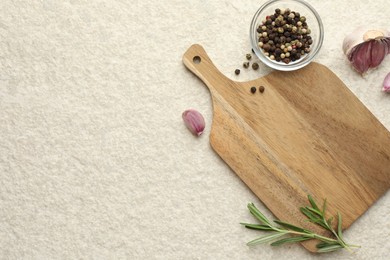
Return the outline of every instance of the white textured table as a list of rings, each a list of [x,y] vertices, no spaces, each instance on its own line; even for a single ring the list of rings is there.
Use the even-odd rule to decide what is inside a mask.
[[[252,16],[263,1],[177,1],[102,1],[93,0],[87,1],[27,1],[1,0],[0,8],[0,259],[310,259],[314,256],[297,244],[273,249],[267,245],[249,248],[244,244],[261,233],[244,229],[238,222],[253,220],[246,208],[247,202],[253,201],[271,218],[270,213],[210,147],[208,138],[212,116],[211,100],[207,88],[182,65],[181,56],[192,43],[202,44],[219,69],[232,79],[247,80],[266,75],[271,70],[261,65],[258,71],[248,70],[235,77],[234,68],[241,67],[245,54],[251,49],[248,37],[249,27]],[[344,36],[358,25],[371,24],[375,27],[389,28],[390,6],[387,1],[350,1],[310,1],[322,17],[325,29],[325,41],[316,61],[331,68],[386,127],[390,130],[390,96],[381,91],[382,80],[390,70],[390,57],[377,69],[362,78],[352,71],[342,53],[341,46]],[[340,252],[314,257],[319,259],[383,259],[390,254],[390,196],[388,192],[345,233],[347,240],[364,246],[353,254]],[[207,126],[204,136],[196,139],[186,130],[180,114],[190,106],[204,113]]]

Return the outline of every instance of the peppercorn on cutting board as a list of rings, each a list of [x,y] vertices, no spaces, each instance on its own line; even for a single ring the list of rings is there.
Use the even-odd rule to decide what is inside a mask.
[[[275,71],[264,77],[248,82],[238,82],[230,80],[218,71],[200,45],[192,45],[183,56],[183,63],[206,84],[211,93],[213,105],[213,119],[210,137],[212,147],[269,209],[279,219],[313,229],[313,225],[307,222],[299,210],[300,206],[308,205],[307,195],[311,194],[321,205],[324,198],[328,201],[329,215],[335,215],[337,211],[343,215],[343,228],[346,229],[390,188],[390,133],[353,94],[333,72],[323,65],[312,63],[299,71],[285,72]],[[265,92],[252,94],[249,89],[253,86],[265,86]],[[307,241],[302,244],[310,251],[315,252],[315,241]],[[314,227],[319,233],[323,230]]]

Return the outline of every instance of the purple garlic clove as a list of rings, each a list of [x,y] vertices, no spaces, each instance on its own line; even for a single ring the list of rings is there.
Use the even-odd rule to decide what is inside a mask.
[[[188,109],[182,113],[182,117],[186,126],[191,132],[193,134],[197,136],[199,136],[203,133],[205,126],[205,121],[202,115],[197,111],[193,109]]]
[[[343,46],[343,50],[348,59],[357,72],[363,74],[369,70],[378,66],[379,66],[384,59],[386,55],[390,53],[390,32],[386,30],[376,29],[375,30],[362,28],[358,28],[344,39]]]

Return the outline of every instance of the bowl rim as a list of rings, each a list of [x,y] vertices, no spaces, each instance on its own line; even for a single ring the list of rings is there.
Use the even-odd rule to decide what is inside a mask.
[[[309,64],[317,54],[321,48],[323,43],[324,35],[324,30],[322,20],[319,14],[310,4],[305,1],[301,0],[270,0],[261,5],[260,7],[253,16],[250,27],[250,39],[253,50],[257,57],[266,65],[271,68],[282,71],[290,71],[297,70]],[[272,4],[276,3],[279,2],[295,2],[303,5],[307,7],[314,15],[318,23],[319,31],[319,40],[317,45],[315,49],[310,53],[310,57],[302,62],[293,63],[289,64],[278,64],[273,62],[266,57],[260,50],[257,44],[258,44],[257,36],[254,38],[254,31],[257,25],[256,24],[257,19],[262,11],[266,8]]]

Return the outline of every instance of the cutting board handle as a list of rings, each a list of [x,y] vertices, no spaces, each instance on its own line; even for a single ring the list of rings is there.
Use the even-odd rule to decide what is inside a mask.
[[[212,62],[206,52],[202,46],[198,44],[194,44],[184,53],[183,58],[183,62],[187,68],[200,78],[206,85],[212,93],[220,87],[226,86],[227,82],[231,81],[218,70]]]

